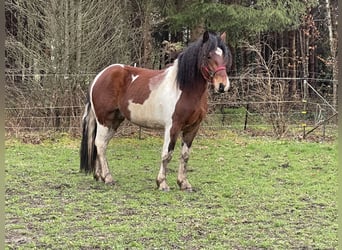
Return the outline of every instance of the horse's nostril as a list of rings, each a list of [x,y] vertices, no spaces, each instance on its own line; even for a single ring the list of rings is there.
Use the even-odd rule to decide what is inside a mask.
[[[220,83],[219,86],[219,92],[222,93],[224,92],[224,87],[223,83]]]

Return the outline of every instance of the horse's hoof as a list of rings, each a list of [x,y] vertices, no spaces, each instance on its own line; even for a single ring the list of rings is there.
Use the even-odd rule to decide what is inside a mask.
[[[179,181],[178,179],[177,183],[179,186],[181,191],[192,192],[192,190],[193,192],[192,187],[187,180],[183,181]]]
[[[171,189],[167,186],[168,187],[159,187],[159,190],[165,192],[169,192],[170,190]]]
[[[186,186],[188,187],[181,187],[180,190],[185,192],[189,192],[189,193],[193,192],[193,190],[191,186]]]
[[[170,189],[165,180],[166,179],[161,180],[161,181],[157,179],[156,182],[158,189],[161,191],[167,192],[171,190]]]
[[[192,187],[187,187],[189,188],[182,189],[182,191],[192,193],[193,191]]]
[[[95,181],[99,182],[103,182],[103,179],[101,177],[97,176],[94,175],[93,177]]]
[[[115,181],[108,181],[110,182],[105,182],[106,185],[113,186],[115,185]]]
[[[103,182],[108,185],[114,185],[114,180],[111,175],[110,173],[106,173],[108,174],[103,178],[102,179]]]

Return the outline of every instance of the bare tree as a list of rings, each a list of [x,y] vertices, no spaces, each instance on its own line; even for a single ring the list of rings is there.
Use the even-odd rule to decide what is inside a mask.
[[[332,14],[330,0],[325,0],[326,10],[326,15],[329,38],[330,52],[331,53],[330,64],[332,68],[333,82],[333,107],[335,107],[336,109],[337,103],[337,78],[338,74],[337,55],[337,39],[335,38],[334,31]]]
[[[132,29],[132,22],[129,15],[123,10],[128,7],[130,1],[112,0],[99,1],[79,0],[20,0],[12,1],[8,0],[5,4],[7,19],[7,34],[5,46],[6,52],[6,63],[8,73],[12,73],[12,77],[8,76],[6,86],[6,106],[34,106],[51,107],[49,115],[56,117],[61,116],[61,110],[53,108],[60,106],[78,106],[83,105],[87,88],[95,73],[106,66],[113,63],[131,63],[132,54],[136,35]],[[64,116],[70,116],[74,111],[69,109]]]
[[[253,45],[247,44],[244,48],[255,56],[255,62],[251,63],[241,76],[248,79],[248,89],[245,94],[248,95],[248,100],[252,102],[259,103],[254,105],[254,108],[272,124],[274,134],[278,137],[281,137],[285,135],[288,129],[289,122],[289,118],[286,114],[290,108],[287,101],[287,93],[288,89],[285,81],[275,77],[277,73],[280,62],[285,56],[286,58],[287,50],[283,48],[275,51],[270,48],[266,43],[262,46],[268,46],[270,51],[269,57],[266,61],[261,51],[262,45]]]

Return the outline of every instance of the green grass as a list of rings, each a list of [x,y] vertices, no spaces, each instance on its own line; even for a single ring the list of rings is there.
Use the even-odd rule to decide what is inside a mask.
[[[114,178],[118,183],[114,186],[108,186],[94,181],[92,177],[79,173],[78,140],[65,137],[44,141],[38,145],[26,144],[13,140],[6,140],[6,249],[13,249],[226,249],[337,249],[337,142],[319,143],[244,137],[222,131],[212,138],[198,137],[194,142],[189,162],[189,179],[195,191],[191,193],[179,191],[176,182],[179,154],[179,150],[175,151],[168,176],[168,183],[172,189],[169,193],[156,190],[155,178],[159,169],[162,140],[158,137],[150,137],[140,140],[133,138],[119,138],[113,140],[108,149],[109,164]]]

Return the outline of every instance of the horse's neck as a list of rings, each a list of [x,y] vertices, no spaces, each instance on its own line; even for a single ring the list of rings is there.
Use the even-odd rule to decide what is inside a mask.
[[[197,100],[203,100],[203,98],[207,98],[208,94],[208,84],[205,79],[201,78],[198,79],[194,81],[197,82],[193,85],[191,85],[196,87],[190,87],[185,89],[184,91],[187,91],[191,97]]]
[[[208,91],[207,84],[204,80],[204,82],[198,82],[198,84],[195,89],[189,88],[187,88],[183,90],[184,93],[187,99],[192,100],[193,105],[196,106],[200,106],[207,105],[208,101]]]
[[[184,77],[187,78],[185,84],[183,84],[179,82],[178,83],[179,88],[184,92],[188,92],[189,94],[197,99],[198,98],[204,94],[206,95],[207,93],[207,81],[205,80],[200,72],[197,72],[200,74],[190,77]],[[173,65],[168,68],[174,72],[174,74],[173,74],[177,81],[178,75],[177,77],[179,64],[179,59],[176,59]]]

